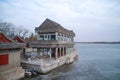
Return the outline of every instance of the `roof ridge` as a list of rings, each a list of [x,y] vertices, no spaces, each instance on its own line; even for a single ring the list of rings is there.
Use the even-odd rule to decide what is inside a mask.
[[[60,25],[60,24],[50,19],[46,18],[46,20],[44,22],[48,20],[48,21],[52,23],[52,24],[58,26],[56,25]]]
[[[72,31],[65,28],[58,23],[54,21],[47,18],[47,20],[52,21],[50,22],[55,23],[59,25],[55,27],[57,27],[68,31]]]

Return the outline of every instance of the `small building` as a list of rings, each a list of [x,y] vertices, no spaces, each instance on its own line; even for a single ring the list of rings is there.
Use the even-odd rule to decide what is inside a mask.
[[[13,80],[20,79],[18,78],[24,77],[24,71],[20,65],[20,60],[21,62],[20,56],[20,52],[21,48],[25,46],[25,44],[16,42],[15,41],[11,39],[2,32],[0,30],[0,80],[7,80],[5,79]]]
[[[30,43],[30,47],[32,47],[34,51],[34,49],[37,49],[37,52],[35,52],[33,52],[38,54],[38,59],[34,61],[35,60],[30,60],[27,62],[28,61],[23,61],[23,66],[28,68],[29,67],[34,68],[32,69],[41,73],[46,73],[66,63],[70,63],[74,61],[77,55],[76,53],[77,53],[74,47],[74,40],[75,34],[72,30],[68,30],[64,28],[59,24],[49,19],[46,19],[40,26],[35,28],[35,32],[37,33],[37,40],[33,42]]]

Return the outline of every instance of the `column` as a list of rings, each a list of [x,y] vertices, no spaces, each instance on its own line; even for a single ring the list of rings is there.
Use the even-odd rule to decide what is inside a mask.
[[[60,56],[61,58],[61,48],[59,48]]]
[[[51,49],[50,47],[49,56],[51,60]]]
[[[64,55],[64,46],[63,48],[63,57]]]
[[[50,33],[48,36],[48,40],[50,40]]]
[[[43,33],[44,38],[42,39],[45,40],[45,35]]]
[[[53,34],[50,34],[50,41],[51,39],[51,35]]]
[[[66,46],[64,49],[64,55],[66,55]]]
[[[61,46],[61,56],[63,56],[62,51],[63,51]]]
[[[63,57],[63,46],[61,49],[61,54]]]
[[[56,48],[55,57],[57,60],[58,56],[58,48]]]
[[[58,39],[58,33],[57,32],[55,33],[56,39],[57,41]]]

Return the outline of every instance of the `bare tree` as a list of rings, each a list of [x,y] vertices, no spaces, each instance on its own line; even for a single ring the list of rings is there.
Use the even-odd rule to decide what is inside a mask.
[[[15,35],[15,33],[14,26],[15,28],[14,24],[6,22],[2,22],[1,20],[0,25],[0,31],[1,31],[8,35],[9,36]]]
[[[24,28],[23,35],[24,39],[26,37],[29,32],[29,30]]]
[[[16,34],[19,36],[21,36],[23,30],[23,26],[18,26],[20,27],[16,27]]]
[[[17,35],[23,38],[24,38],[29,34],[29,30],[24,28],[23,27],[23,26],[16,27],[14,24],[6,22],[3,22],[1,19],[0,24],[0,31],[4,32],[5,34],[11,37],[15,37],[13,36]]]
[[[29,34],[29,30],[25,28],[22,27],[24,26],[20,26],[16,28],[16,31],[17,35],[21,36],[20,37],[24,38]]]

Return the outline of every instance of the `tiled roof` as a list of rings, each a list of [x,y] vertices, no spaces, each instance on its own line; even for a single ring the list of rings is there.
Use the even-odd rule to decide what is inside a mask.
[[[13,49],[20,48],[25,46],[25,44],[16,42],[8,37],[8,36],[4,34],[4,33],[0,31],[0,50],[7,49]]]
[[[0,43],[3,43],[1,42],[6,43],[15,42],[7,36],[7,35],[0,31]]]
[[[21,37],[17,36],[16,35],[13,39],[13,40],[21,43],[25,43],[25,42]]]
[[[75,34],[72,30],[68,30],[64,28],[59,24],[49,19],[46,19],[39,27],[35,28],[35,30],[37,33],[41,33],[52,32],[60,32],[65,34],[69,34],[70,35],[75,36]]]

